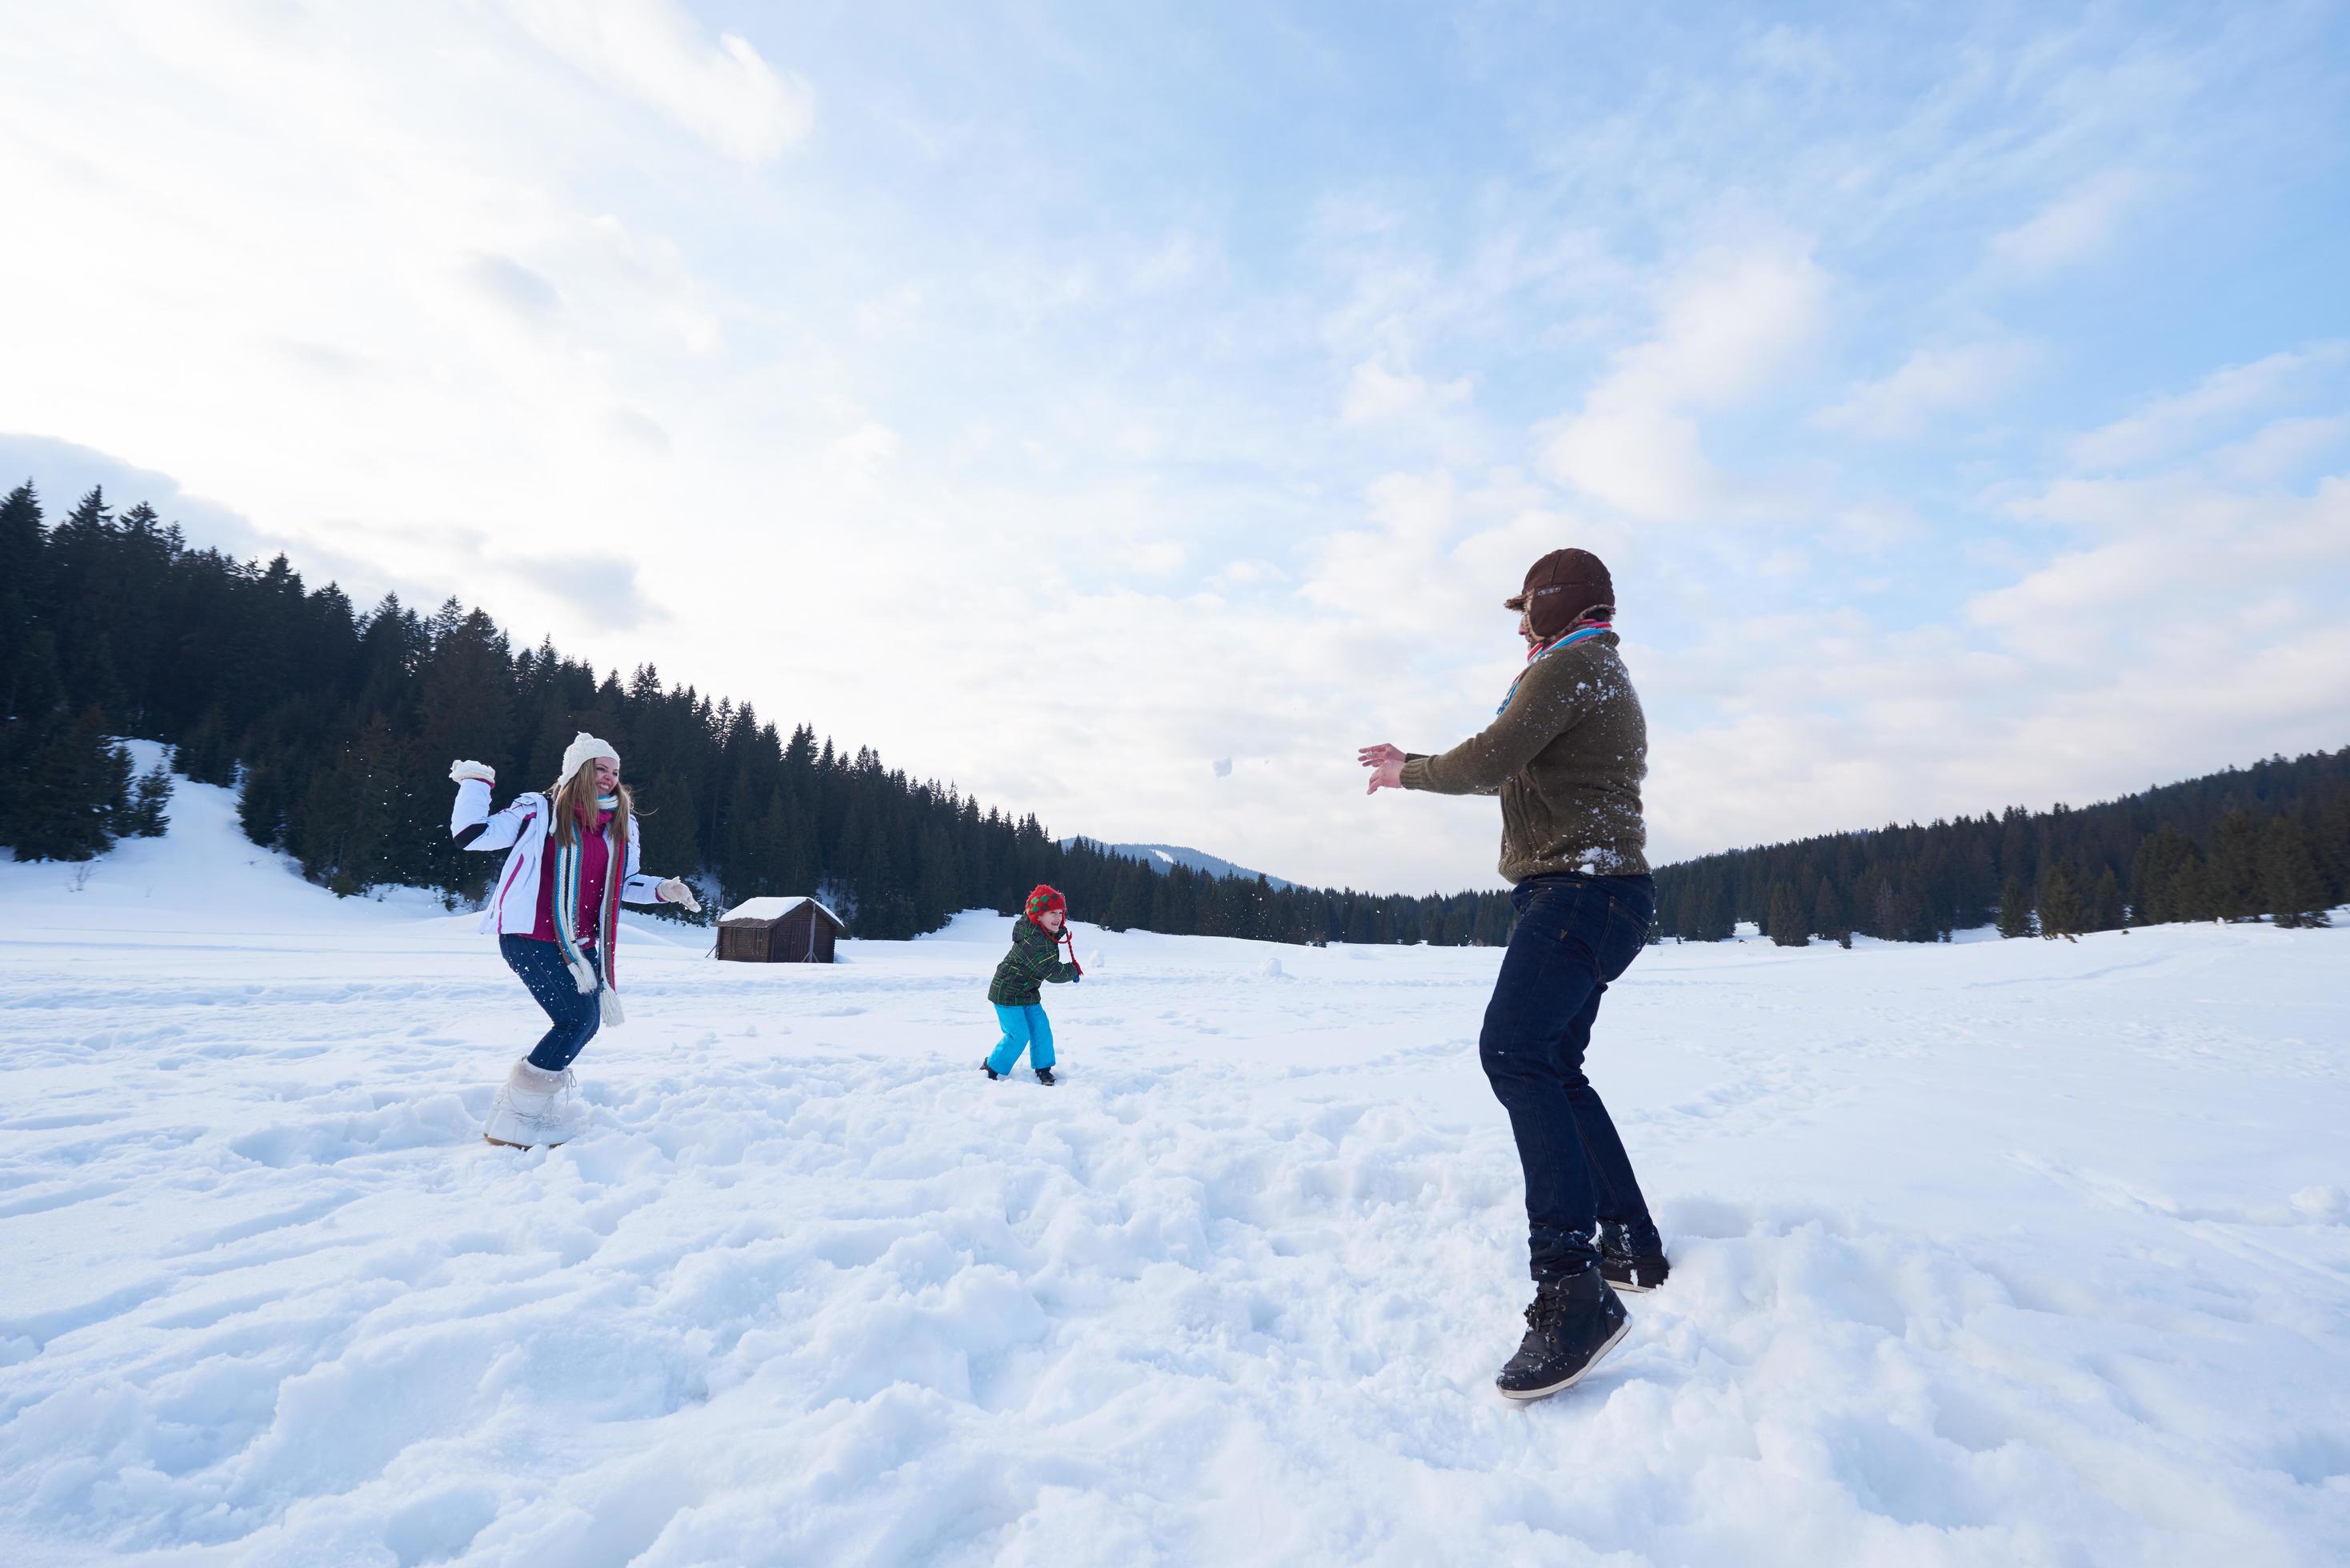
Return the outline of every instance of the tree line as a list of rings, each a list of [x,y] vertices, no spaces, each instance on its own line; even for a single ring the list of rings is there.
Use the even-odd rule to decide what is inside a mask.
[[[2268,915],[2280,926],[2326,924],[2326,910],[2350,899],[2350,746],[2288,760],[2282,756],[2077,809],[2060,804],[2043,813],[2012,806],[1996,814],[1823,836],[1701,857],[1659,872],[1659,931],[1686,940],[1725,940],[1738,921],[1752,921],[1774,942],[1795,947],[1818,938],[1849,944],[1855,932],[1894,941],[1949,940],[1953,932],[1995,923],[2003,936],[2061,936],[2184,920],[2244,920]]]
[[[452,599],[423,614],[390,596],[362,611],[333,583],[312,589],[282,554],[264,566],[193,546],[143,503],[119,515],[96,488],[51,526],[29,482],[0,501],[0,841],[24,858],[88,858],[145,819],[160,826],[168,777],[132,781],[116,735],[165,742],[182,776],[238,789],[241,826],[255,843],[286,852],[307,878],[347,897],[388,885],[437,889],[452,907],[482,898],[495,858],[454,849],[447,831],[449,760],[473,757],[497,769],[501,794],[550,783],[566,743],[583,728],[616,744],[641,807],[645,865],[685,871],[723,907],[763,893],[818,893],[863,937],[899,940],[937,929],[964,908],[1014,912],[1036,882],[1060,887],[1082,918],[1123,929],[1279,940],[1498,945],[1512,924],[1505,894],[1384,896],[1156,867],[1082,839],[1060,846],[1033,814],[1016,815],[816,736],[805,723],[784,730],[745,703],[666,683],[652,666],[600,674],[546,643],[519,649],[487,615]]]
[[[1033,814],[1016,815],[759,714],[750,704],[665,683],[652,666],[600,674],[546,643],[519,650],[487,615],[452,599],[423,614],[390,596],[362,611],[334,584],[310,589],[284,556],[260,565],[193,546],[143,503],[118,515],[97,488],[52,525],[29,482],[0,500],[0,841],[22,858],[88,859],[124,834],[160,831],[172,782],[161,767],[136,780],[116,736],[163,741],[183,777],[239,789],[240,822],[255,843],[286,852],[307,877],[346,897],[392,885],[437,889],[452,907],[482,897],[494,858],[454,850],[446,831],[449,759],[472,756],[497,768],[503,791],[548,783],[574,731],[588,729],[619,746],[642,807],[646,865],[686,870],[721,907],[764,893],[816,892],[846,916],[853,935],[899,940],[937,929],[963,908],[1012,912],[1037,881],[1061,888],[1081,917],[1120,929],[1301,942],[1503,944],[1513,920],[1505,893],[1378,895],[1155,867],[1081,838],[1059,845]],[[2002,812],[1707,855],[1658,871],[1658,937],[1724,940],[1745,920],[1783,944],[1869,936],[1927,942],[1995,920],[2005,934],[2068,935],[2132,924],[2272,916],[2282,925],[2317,921],[2350,895],[2350,747],[2167,785],[2087,808]]]

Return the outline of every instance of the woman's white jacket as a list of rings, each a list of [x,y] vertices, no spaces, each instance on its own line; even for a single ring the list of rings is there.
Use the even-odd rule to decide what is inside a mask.
[[[549,837],[550,805],[546,796],[535,791],[519,794],[504,810],[491,814],[491,784],[479,779],[460,782],[451,820],[451,833],[461,837],[471,828],[481,829],[463,847],[475,852],[509,851],[492,898],[478,927],[484,932],[528,936],[536,929],[543,849]],[[621,900],[640,905],[659,905],[658,878],[642,873],[637,824],[631,815],[624,846]]]

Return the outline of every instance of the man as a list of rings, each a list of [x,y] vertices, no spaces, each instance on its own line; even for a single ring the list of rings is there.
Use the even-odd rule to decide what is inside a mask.
[[[1385,743],[1361,749],[1373,794],[1383,787],[1499,795],[1503,819],[1500,873],[1512,883],[1515,924],[1482,1024],[1481,1062],[1511,1121],[1524,1174],[1534,1293],[1523,1345],[1496,1377],[1501,1393],[1514,1399],[1542,1398],[1576,1382],[1625,1335],[1629,1320],[1614,1287],[1645,1292],[1666,1277],[1662,1246],[1612,1120],[1582,1069],[1600,998],[1646,945],[1654,910],[1639,787],[1646,772],[1646,721],[1612,631],[1615,593],[1607,567],[1588,551],[1564,548],[1538,559],[1506,607],[1518,611],[1528,659],[1490,727],[1440,755],[1409,754]]]

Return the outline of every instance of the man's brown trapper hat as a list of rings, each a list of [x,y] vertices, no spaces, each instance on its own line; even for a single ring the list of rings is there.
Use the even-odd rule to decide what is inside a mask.
[[[1584,618],[1602,618],[1614,608],[1614,591],[1608,569],[1595,555],[1578,548],[1565,548],[1545,554],[1528,569],[1520,593],[1505,600],[1505,608],[1527,613],[1530,628],[1537,637],[1549,638],[1565,632]]]

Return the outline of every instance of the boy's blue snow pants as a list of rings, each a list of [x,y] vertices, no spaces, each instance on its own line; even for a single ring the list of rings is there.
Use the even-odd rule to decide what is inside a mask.
[[[1008,1074],[1019,1061],[1024,1049],[1029,1053],[1033,1066],[1049,1070],[1055,1062],[1052,1028],[1042,1005],[1009,1006],[993,1006],[1003,1034],[988,1059],[988,1065],[999,1074]]]

